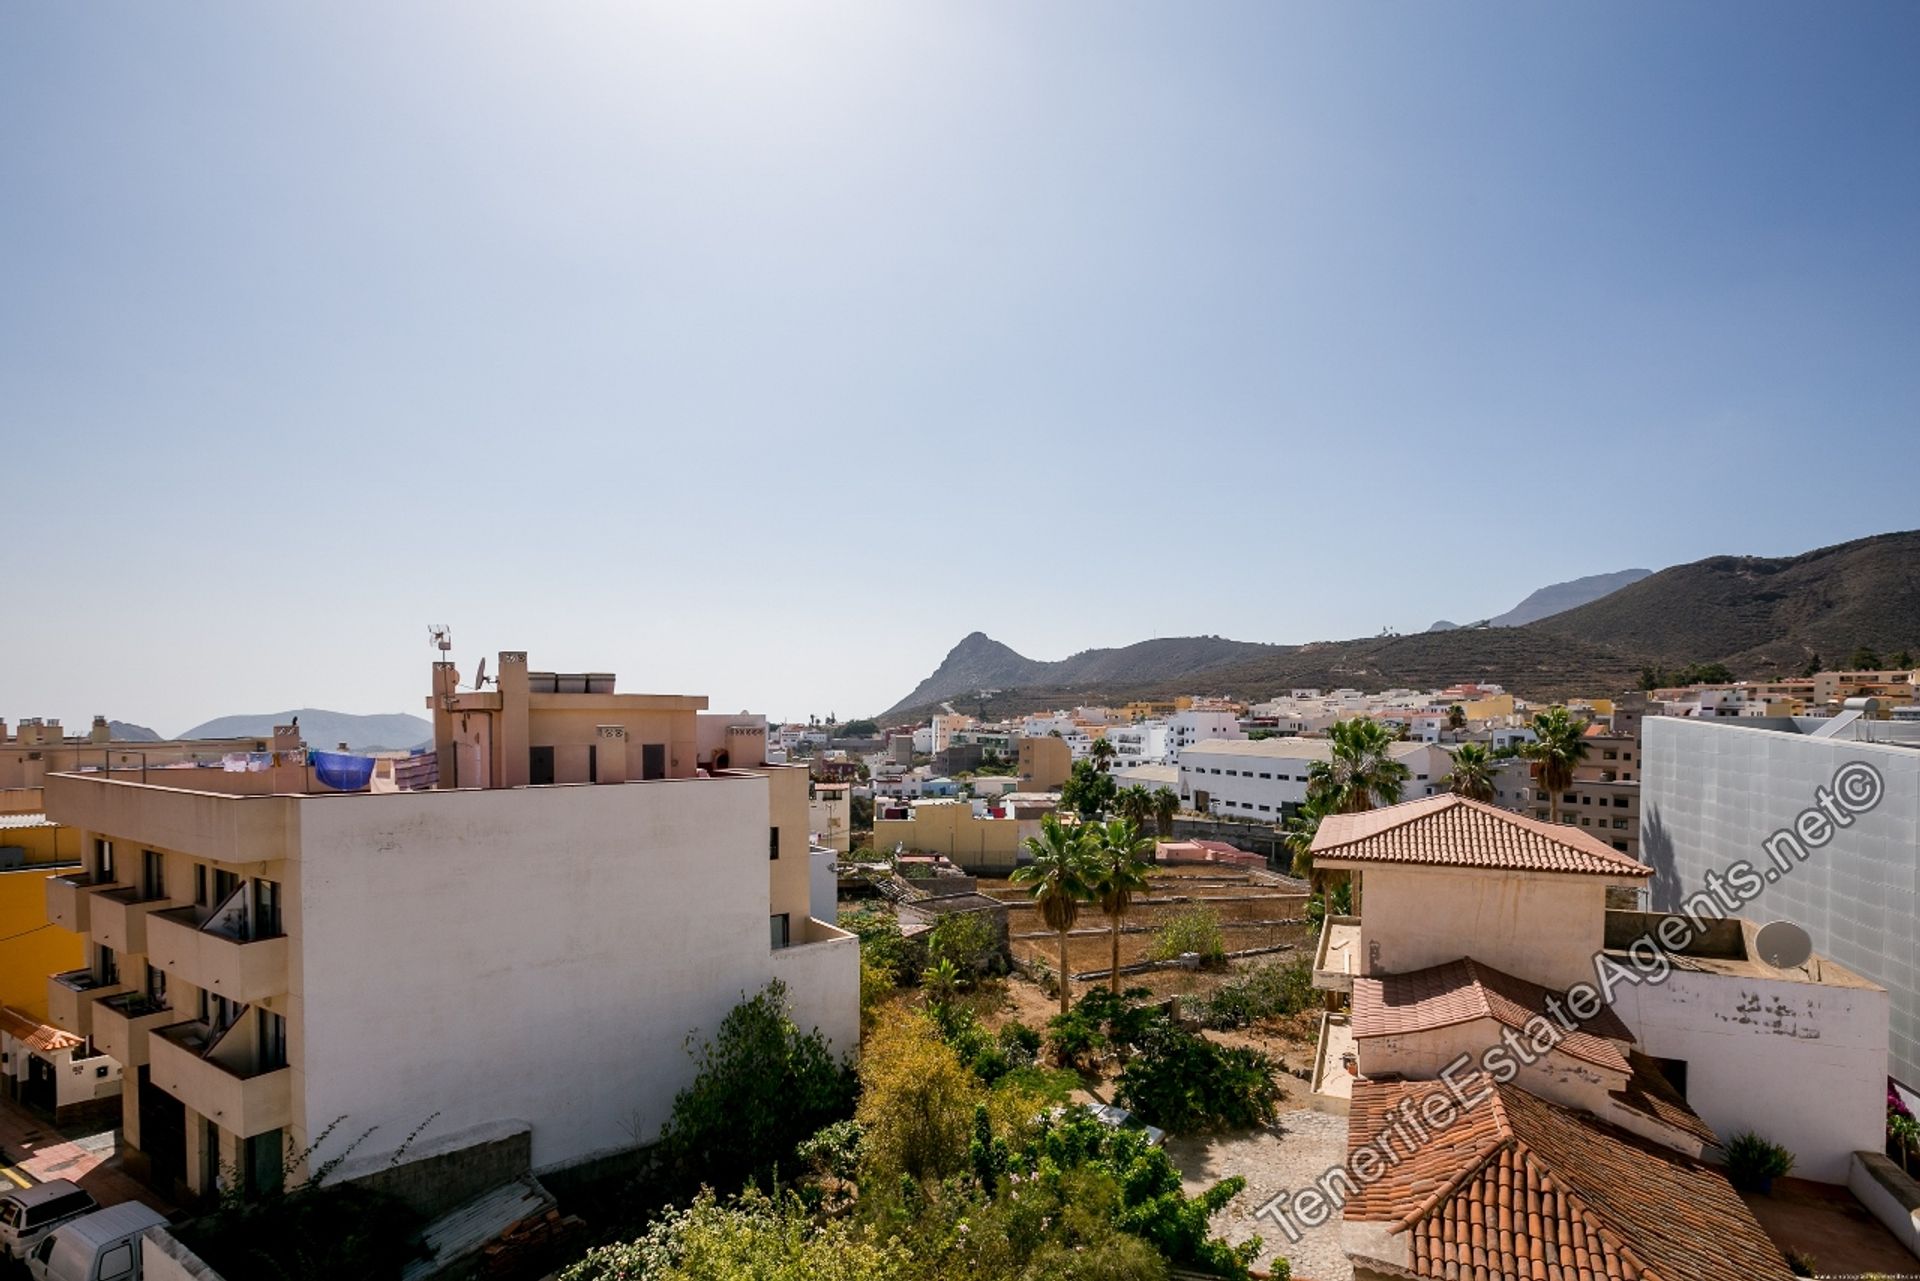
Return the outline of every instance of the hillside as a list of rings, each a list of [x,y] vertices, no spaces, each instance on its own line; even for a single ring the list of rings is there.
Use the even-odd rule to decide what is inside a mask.
[[[1743,677],[1798,671],[1814,653],[1834,665],[1860,644],[1886,651],[1920,648],[1920,530],[1874,536],[1785,558],[1719,556],[1670,568],[1597,601],[1534,623],[1530,629],[1619,649],[1639,649],[1671,662],[1722,661]]]
[[[1094,650],[1054,663],[1032,661],[977,632],[968,637],[914,693],[886,714],[891,720],[926,715],[946,699],[965,711],[997,717],[1076,703],[1115,702],[1185,693],[1259,699],[1288,687],[1429,688],[1464,680],[1494,681],[1524,697],[1541,700],[1632,688],[1643,666],[1723,661],[1739,676],[1756,678],[1800,670],[1816,652],[1833,665],[1861,644],[1886,652],[1920,648],[1920,531],[1880,535],[1787,558],[1715,557],[1646,575],[1638,569],[1580,579],[1537,591],[1504,619],[1627,579],[1624,587],[1529,623],[1302,645],[1267,645],[1208,638],[1152,641],[1116,649]],[[982,700],[976,690],[998,691]]]
[[[150,742],[161,741],[161,735],[147,727],[132,723],[109,720],[108,725],[111,740],[118,742]]]
[[[1591,602],[1651,575],[1653,571],[1636,568],[1582,577],[1537,589],[1511,610],[1472,626],[1519,626]],[[1439,620],[1426,630],[1433,632],[1453,630],[1462,625],[1448,620]]]
[[[179,735],[186,739],[270,736],[274,726],[298,718],[300,733],[309,747],[331,751],[344,741],[354,751],[411,749],[432,738],[432,723],[410,714],[354,715],[313,708],[303,708],[279,713],[229,716],[205,722]]]
[[[1281,647],[1204,637],[1155,639],[1120,648],[1086,650],[1059,661],[1032,660],[977,631],[964,638],[913,692],[880,717],[884,720],[910,708],[935,707],[941,702],[981,690],[1140,683],[1169,680],[1261,655]]]

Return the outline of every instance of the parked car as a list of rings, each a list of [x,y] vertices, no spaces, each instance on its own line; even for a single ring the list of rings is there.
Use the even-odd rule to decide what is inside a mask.
[[[61,1224],[98,1209],[97,1203],[91,1195],[69,1180],[55,1180],[25,1188],[10,1188],[0,1196],[0,1256],[23,1261],[47,1233]]]
[[[140,1281],[142,1273],[140,1240],[150,1228],[166,1224],[164,1216],[139,1202],[127,1202],[75,1218],[61,1225],[44,1237],[28,1258],[28,1272],[35,1281]]]

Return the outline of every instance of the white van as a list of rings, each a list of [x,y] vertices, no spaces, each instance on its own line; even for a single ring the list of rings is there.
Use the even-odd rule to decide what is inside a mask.
[[[165,1217],[139,1202],[127,1202],[69,1221],[45,1237],[33,1251],[26,1266],[34,1281],[139,1281],[141,1274],[141,1238],[150,1227],[165,1225]]]
[[[53,1228],[98,1208],[94,1198],[71,1181],[55,1180],[16,1190],[9,1186],[0,1195],[0,1255],[17,1260],[26,1259],[36,1244]]]

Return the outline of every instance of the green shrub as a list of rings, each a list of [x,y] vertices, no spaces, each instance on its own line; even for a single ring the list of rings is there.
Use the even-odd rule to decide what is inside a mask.
[[[1258,1051],[1242,1047],[1224,1047],[1162,1019],[1155,1024],[1121,1074],[1115,1097],[1145,1121],[1177,1134],[1219,1129],[1244,1129],[1269,1123],[1281,1093],[1273,1080],[1274,1062]]]
[[[1001,1026],[995,1038],[1011,1064],[1015,1068],[1030,1066],[1037,1061],[1043,1040],[1039,1032],[1017,1019],[1012,1019]]]
[[[1143,987],[1130,988],[1117,995],[1104,987],[1096,987],[1083,995],[1075,1006],[1077,1012],[1094,1023],[1110,1044],[1130,1048],[1138,1044],[1159,1014],[1156,1008],[1141,1003],[1152,998],[1151,990]]]
[[[963,975],[970,976],[984,972],[998,972],[1002,969],[999,933],[993,921],[983,913],[954,913],[942,918],[929,934],[927,946],[930,962],[950,961]]]
[[[1217,964],[1225,959],[1225,947],[1219,914],[1206,905],[1194,905],[1179,912],[1167,920],[1155,935],[1149,954],[1151,959],[1164,961],[1176,959],[1186,953],[1197,953],[1203,964]]]
[[[695,1080],[678,1094],[659,1142],[667,1168],[690,1183],[735,1187],[745,1178],[766,1179],[778,1165],[789,1164],[796,1145],[827,1124],[851,1115],[857,1091],[853,1071],[835,1056],[818,1030],[803,1034],[791,1020],[784,983],[775,980],[758,994],[736,1006],[723,1021],[714,1040],[689,1051],[698,1066]]]
[[[902,1281],[911,1276],[912,1255],[897,1242],[882,1239],[873,1228],[843,1220],[817,1225],[801,1199],[791,1192],[772,1197],[751,1189],[736,1199],[723,1203],[705,1188],[688,1208],[668,1211],[638,1240],[600,1247],[560,1273],[560,1281],[792,1281]]]
[[[1742,1131],[1729,1138],[1724,1148],[1729,1178],[1737,1188],[1746,1191],[1759,1191],[1765,1189],[1773,1178],[1782,1177],[1790,1172],[1795,1162],[1794,1155],[1782,1146],[1768,1141],[1751,1131]]]
[[[1261,965],[1245,971],[1222,983],[1209,998],[1195,1001],[1186,1007],[1188,1013],[1205,1026],[1222,1030],[1247,1026],[1265,1019],[1297,1013],[1316,1004],[1317,994],[1312,985],[1312,963],[1304,956],[1276,964]]]
[[[862,958],[890,976],[895,986],[910,986],[917,981],[921,965],[923,949],[904,939],[897,918],[890,908],[863,908],[842,913],[838,924],[859,939]]]
[[[1053,1016],[1048,1023],[1047,1049],[1050,1060],[1058,1067],[1079,1070],[1089,1069],[1105,1045],[1105,1039],[1097,1023],[1078,1008],[1066,1014]]]

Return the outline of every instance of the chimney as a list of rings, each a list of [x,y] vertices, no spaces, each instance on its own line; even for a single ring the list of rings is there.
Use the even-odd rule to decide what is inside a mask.
[[[90,741],[97,744],[108,743],[111,739],[111,730],[104,715],[96,714],[93,718],[90,733]]]

